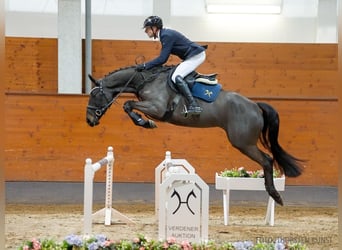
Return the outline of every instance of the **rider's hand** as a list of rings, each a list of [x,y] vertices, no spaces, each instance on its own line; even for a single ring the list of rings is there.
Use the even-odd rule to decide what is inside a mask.
[[[145,64],[139,64],[136,66],[136,70],[139,72],[140,72],[145,69]]]

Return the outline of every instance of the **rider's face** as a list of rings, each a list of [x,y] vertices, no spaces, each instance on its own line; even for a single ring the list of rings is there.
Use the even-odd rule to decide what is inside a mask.
[[[147,34],[149,38],[154,38],[154,34],[156,34],[153,32],[156,32],[156,28],[154,27],[146,27],[145,30],[146,35]]]

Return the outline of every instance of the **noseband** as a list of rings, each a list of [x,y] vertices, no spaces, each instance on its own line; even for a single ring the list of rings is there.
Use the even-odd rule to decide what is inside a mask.
[[[106,100],[107,104],[101,107],[91,106],[93,105],[88,105],[87,108],[95,111],[95,115],[98,117],[101,117],[112,104],[115,100],[116,98],[111,100],[111,101],[107,98],[104,92],[102,84],[102,81],[99,82],[100,86],[95,87],[91,90],[90,95],[95,89],[99,89],[100,93],[100,95],[104,96],[105,100]]]

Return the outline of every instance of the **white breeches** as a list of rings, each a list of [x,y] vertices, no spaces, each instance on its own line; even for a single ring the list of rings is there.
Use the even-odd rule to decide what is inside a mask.
[[[173,82],[175,82],[175,80],[176,76],[180,75],[183,78],[193,71],[200,65],[205,61],[206,55],[205,51],[201,52],[201,53],[191,57],[192,58],[187,59],[179,64],[171,77]]]

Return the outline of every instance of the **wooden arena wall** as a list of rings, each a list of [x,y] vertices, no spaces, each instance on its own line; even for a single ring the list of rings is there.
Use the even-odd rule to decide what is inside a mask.
[[[83,181],[84,160],[89,157],[96,161],[105,155],[108,146],[113,146],[115,155],[115,169],[114,180],[118,182],[154,182],[154,169],[163,159],[167,150],[171,151],[173,158],[185,158],[196,168],[196,172],[208,183],[214,183],[215,173],[228,168],[244,166],[249,169],[260,169],[257,165],[232,147],[227,141],[224,131],[217,128],[204,129],[186,128],[158,122],[158,129],[148,130],[135,126],[123,112],[122,107],[125,100],[135,98],[131,95],[123,95],[101,120],[100,126],[94,128],[88,127],[85,121],[85,113],[88,95],[65,95],[57,94],[57,39],[25,38],[6,37],[6,62],[5,103],[6,107],[5,172],[7,181]],[[208,43],[207,60],[198,70],[203,73],[219,72],[219,80],[225,89],[234,90],[256,101],[268,102],[276,108],[280,116],[280,129],[279,140],[284,149],[296,156],[307,160],[304,173],[301,177],[286,180],[288,185],[337,185],[337,153],[336,149],[337,97],[337,44],[281,44],[259,43]],[[136,41],[93,40],[93,75],[98,78],[115,69],[134,64],[136,59],[141,61],[143,55],[147,61],[157,55],[160,48],[159,42]],[[104,181],[104,170],[96,174],[96,181]],[[171,56],[169,64],[178,64],[177,58]]]

